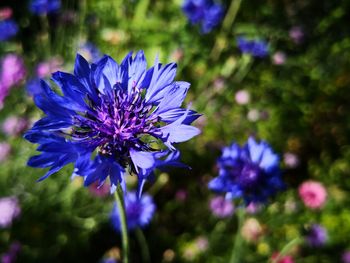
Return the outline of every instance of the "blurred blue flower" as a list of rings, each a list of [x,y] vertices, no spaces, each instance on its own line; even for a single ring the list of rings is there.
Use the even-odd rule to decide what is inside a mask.
[[[18,30],[18,26],[16,22],[14,20],[10,19],[8,19],[0,21],[0,41],[5,41],[11,38],[17,34]]]
[[[252,202],[257,203],[266,202],[269,197],[273,195],[279,190],[284,189],[284,184],[281,178],[281,173],[279,167],[279,157],[275,154],[267,143],[263,141],[259,143],[252,138],[249,138],[247,143],[242,147],[235,143],[230,146],[223,149],[223,154],[218,160],[219,176],[209,182],[209,188],[214,191],[227,193],[227,198],[243,198],[247,204]]]
[[[309,245],[313,247],[319,247],[323,246],[326,242],[328,238],[327,230],[322,226],[318,224],[312,224],[306,236],[306,240]]]
[[[124,174],[127,167],[131,173],[136,173],[139,179],[138,191],[140,195],[145,180],[152,178],[153,169],[163,169],[166,165],[183,166],[179,161],[179,153],[172,144],[186,141],[199,134],[200,130],[190,125],[199,115],[192,110],[181,108],[182,103],[191,84],[181,81],[173,81],[176,74],[176,64],[172,63],[165,65],[155,62],[155,66],[147,70],[147,64],[143,51],[139,51],[134,58],[130,52],[119,66],[110,56],[105,56],[95,64],[90,64],[81,56],[77,54],[74,75],[62,72],[57,72],[52,75],[52,79],[62,91],[63,96],[59,95],[52,90],[45,81],[41,80],[40,91],[34,89],[34,102],[47,115],[35,123],[32,129],[25,134],[25,138],[30,142],[40,144],[37,150],[43,154],[31,157],[27,165],[42,168],[52,168],[39,181],[43,180],[69,163],[75,163],[74,176],[78,175],[83,176],[85,187],[97,181],[101,186],[109,176],[112,193],[120,182],[124,188]]]
[[[155,212],[156,207],[153,201],[152,197],[147,194],[143,194],[141,198],[138,198],[135,192],[128,192],[125,196],[125,205],[127,224],[129,230],[135,229],[137,227],[143,227],[149,224]],[[121,229],[119,214],[118,210],[115,204],[111,213],[111,221],[114,228],[118,231],[122,230]]]
[[[61,1],[59,0],[32,0],[30,3],[30,8],[29,8],[32,13],[38,15],[43,15],[58,12],[61,7]]]
[[[262,58],[267,56],[269,52],[269,48],[267,42],[263,40],[249,40],[244,37],[238,37],[237,41],[237,45],[238,47],[241,51],[243,53],[249,54],[255,57],[259,57]]]
[[[183,11],[188,18],[192,24],[200,24],[202,33],[208,33],[216,26],[220,23],[223,17],[224,11],[223,7],[221,5],[214,3],[210,0],[185,0],[182,6]]]
[[[105,258],[100,261],[98,262],[103,263],[118,263],[118,261],[114,258]]]
[[[34,96],[41,93],[41,88],[40,79],[36,77],[33,78],[28,80],[26,84],[26,90],[27,92],[30,96]]]

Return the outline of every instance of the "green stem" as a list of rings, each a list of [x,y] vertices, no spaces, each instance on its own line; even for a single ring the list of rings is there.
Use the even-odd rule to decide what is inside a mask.
[[[138,228],[137,227],[135,233],[141,248],[142,260],[143,258],[142,262],[146,263],[150,263],[151,262],[150,257],[149,251],[146,238],[145,237],[143,233],[142,229]]]
[[[128,263],[128,233],[127,226],[125,209],[124,200],[124,194],[122,189],[120,185],[118,185],[117,189],[115,192],[115,198],[119,214],[121,226],[122,238],[122,242],[123,254],[122,252],[123,263]]]
[[[217,39],[211,52],[210,56],[213,60],[217,60],[226,44],[225,40],[225,36],[229,31],[234,22],[238,12],[241,5],[242,0],[233,0],[228,10],[223,22],[222,31],[217,38]]]
[[[149,4],[150,4],[150,0],[140,0],[136,7],[135,14],[133,18],[133,26],[137,27],[141,26],[141,27],[146,23],[144,23]]]
[[[292,240],[283,247],[281,251],[276,258],[272,260],[272,263],[276,263],[280,260],[286,255],[287,255],[290,250],[296,245],[301,244],[303,241],[303,239],[299,237],[296,238]]]
[[[234,80],[237,82],[241,82],[246,76],[250,70],[253,62],[253,59],[251,55],[247,54],[243,54],[241,58],[239,68],[235,75],[234,76]]]
[[[237,215],[237,219],[238,223],[237,230],[235,237],[234,244],[231,255],[230,263],[240,263],[240,256],[241,248],[243,244],[243,240],[241,236],[241,227],[242,227],[245,214],[245,210],[242,206],[242,208],[238,208],[236,211]]]
[[[49,58],[50,54],[51,56],[50,30],[48,18],[46,14],[40,16],[40,21],[42,29],[42,31],[40,39],[43,50],[42,50],[44,53],[45,59]]]

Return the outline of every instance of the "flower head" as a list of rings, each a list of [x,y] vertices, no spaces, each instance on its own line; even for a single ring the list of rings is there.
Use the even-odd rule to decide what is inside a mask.
[[[220,23],[223,17],[224,11],[222,6],[213,2],[212,0],[185,0],[183,4],[182,9],[185,14],[188,18],[192,24],[200,24],[202,33],[208,33],[216,26]]]
[[[242,147],[235,143],[230,146],[223,149],[223,154],[218,160],[219,176],[213,179],[209,184],[209,188],[217,192],[225,192],[229,197],[236,198],[243,198],[248,205],[251,202],[257,203],[267,201],[267,199],[278,191],[284,188],[284,184],[281,178],[281,173],[279,167],[279,157],[275,154],[267,143],[263,141],[259,143],[257,142],[251,137],[246,144]]]
[[[17,254],[20,252],[21,248],[21,244],[19,242],[16,242],[12,243],[8,251],[1,256],[1,263],[11,263],[16,262]]]
[[[3,57],[1,61],[1,71],[0,80],[3,85],[7,87],[8,87],[16,85],[21,82],[24,78],[26,74],[26,71],[23,59],[19,56],[20,55],[10,53]]]
[[[321,183],[314,181],[310,181],[303,182],[301,186],[300,184],[299,191],[299,195],[305,205],[306,206],[312,209],[317,209],[322,208],[326,201],[327,197],[327,192],[325,188]]]
[[[294,261],[292,257],[288,255],[287,255],[280,257],[279,256],[279,254],[280,253],[276,252],[272,255],[271,259],[276,261],[276,259],[279,257],[279,259],[278,260],[276,263],[294,263]]]
[[[262,58],[267,56],[269,52],[269,48],[267,42],[266,42],[263,40],[249,40],[244,37],[239,37],[237,40],[237,45],[239,49],[240,49],[242,53],[250,54],[251,56],[258,57]]]
[[[244,90],[240,90],[238,91],[237,91],[235,95],[235,99],[238,104],[243,105],[248,104],[250,100],[250,95],[248,91]]]
[[[277,51],[277,52],[273,54],[272,60],[273,64],[277,65],[281,65],[285,64],[286,60],[286,55],[285,53],[281,51]]]
[[[0,42],[3,41],[5,41],[11,38],[17,34],[18,30],[18,26],[16,22],[14,20],[10,19],[7,19],[0,21]]]
[[[43,15],[57,12],[61,7],[61,1],[59,0],[32,0],[30,4],[30,11],[34,14],[39,15]]]
[[[327,230],[322,226],[317,224],[313,224],[307,232],[308,232],[306,236],[306,240],[309,245],[313,247],[318,247],[323,246],[326,242],[328,238]]]
[[[26,129],[28,125],[28,121],[27,119],[15,116],[11,116],[7,118],[6,118],[3,123],[2,126],[2,130],[5,134],[14,136],[18,135]]]
[[[257,242],[262,235],[263,233],[263,229],[261,225],[257,219],[253,218],[248,218],[244,223],[241,230],[241,234],[244,239],[248,242]]]
[[[210,200],[210,208],[213,214],[218,217],[220,218],[224,218],[232,216],[233,212],[234,212],[234,208],[233,204],[231,200],[227,200],[223,197],[222,196],[218,196]]]
[[[304,32],[302,28],[303,27],[297,26],[292,27],[289,31],[289,36],[295,44],[300,44],[303,40],[304,36]]]
[[[20,83],[24,78],[26,74],[26,70],[25,68],[23,59],[19,56],[15,54],[8,54],[3,57],[1,61],[0,84],[0,108],[3,107],[4,101],[5,99],[8,95],[12,86],[14,86]],[[1,33],[1,28],[0,31]]]
[[[173,144],[189,140],[201,132],[189,124],[200,116],[196,112],[180,107],[191,84],[181,81],[174,81],[176,70],[176,63],[162,65],[156,61],[155,66],[147,70],[147,64],[143,52],[139,51],[134,58],[130,52],[119,66],[110,56],[105,56],[95,64],[90,65],[82,56],[77,55],[75,66],[74,75],[62,72],[53,73],[52,80],[61,88],[63,96],[58,95],[50,88],[46,82],[41,81],[40,90],[34,94],[34,100],[37,106],[47,115],[34,124],[33,128],[25,134],[25,138],[31,142],[40,144],[38,149],[42,154],[31,158],[28,162],[30,166],[43,168],[52,167],[40,180],[44,179],[56,172],[69,163],[75,163],[74,175],[84,176],[85,187],[97,181],[101,186],[109,176],[112,193],[120,182],[123,186],[125,182],[123,176],[127,168],[130,173],[138,174],[139,182],[139,194],[146,179],[151,179],[155,168],[161,169],[168,165],[177,166],[184,166],[178,161],[179,153],[175,148]]]
[[[104,197],[108,195],[110,190],[110,185],[107,183],[104,184],[100,186],[99,187],[98,182],[93,182],[89,187],[89,191],[93,196],[100,197]]]
[[[31,96],[34,96],[40,94],[42,89],[41,88],[41,83],[39,78],[35,77],[30,79],[29,79],[26,84],[26,89],[27,93]]]
[[[0,20],[8,19],[12,17],[13,12],[11,8],[9,7],[4,7],[0,9]]]
[[[58,57],[54,57],[46,61],[41,62],[37,65],[36,70],[36,75],[40,78],[42,78],[47,77],[51,75],[51,73],[55,72],[61,69],[63,62],[64,61],[60,58]]]
[[[286,167],[291,168],[296,168],[299,164],[299,159],[297,155],[290,152],[286,152],[283,156],[283,160],[286,166]]]
[[[350,251],[345,251],[342,255],[342,262],[345,263],[350,263]]]
[[[15,197],[6,197],[0,199],[0,228],[2,228],[9,227],[12,223],[13,220],[19,216],[21,209],[20,210],[18,199]]]
[[[156,208],[154,203],[152,197],[144,193],[141,198],[138,198],[135,192],[128,192],[125,196],[125,205],[127,224],[129,230],[135,229],[137,227],[143,227],[149,224],[155,212]],[[120,221],[119,214],[116,204],[113,208],[111,215],[111,220],[114,227],[117,231],[121,231],[120,225]]]

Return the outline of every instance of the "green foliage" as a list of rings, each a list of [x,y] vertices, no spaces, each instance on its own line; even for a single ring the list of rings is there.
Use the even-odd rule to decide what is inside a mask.
[[[285,169],[284,176],[289,188],[253,215],[262,225],[262,235],[254,242],[244,242],[240,254],[243,262],[267,262],[273,253],[280,250],[290,241],[303,235],[310,223],[319,223],[327,229],[330,238],[324,248],[314,249],[303,243],[290,251],[296,262],[338,262],[344,250],[349,249],[350,225],[349,195],[350,187],[350,62],[349,1],[242,1],[236,17],[229,13],[225,20],[225,27],[220,26],[207,35],[200,34],[197,27],[189,24],[181,9],[182,1],[135,0],[131,1],[84,0],[63,1],[63,9],[59,15],[50,17],[34,17],[24,6],[28,3],[7,2],[14,9],[14,19],[20,24],[20,32],[14,41],[0,43],[0,54],[15,52],[22,55],[28,68],[27,80],[33,76],[38,62],[57,56],[64,60],[64,71],[71,71],[78,46],[86,41],[94,43],[102,52],[110,55],[119,61],[131,50],[143,49],[151,66],[157,54],[163,63],[174,61],[178,62],[177,79],[191,82],[191,87],[187,102],[192,102],[192,107],[204,115],[195,124],[203,130],[201,135],[181,146],[183,161],[191,166],[193,170],[170,170],[167,175],[157,176],[155,185],[147,184],[145,190],[153,194],[157,205],[157,214],[149,227],[144,230],[153,262],[228,262],[237,228],[236,215],[226,219],[215,218],[209,210],[209,199],[215,195],[207,189],[207,182],[217,174],[215,163],[223,146],[235,141],[243,144],[250,134],[269,142],[278,153],[292,152],[299,157],[299,167]],[[108,221],[113,197],[96,198],[92,195],[79,178],[69,180],[73,167],[68,167],[40,183],[35,182],[45,171],[26,167],[26,160],[35,153],[35,147],[21,138],[1,133],[0,138],[12,146],[10,157],[0,164],[0,182],[1,196],[18,196],[22,210],[21,215],[10,228],[0,229],[0,253],[4,253],[12,242],[17,240],[23,245],[17,262],[96,262],[106,254],[117,256],[121,241],[119,234],[113,231]],[[42,115],[25,93],[25,82],[12,89],[0,114],[0,121],[11,115],[18,115],[34,121]],[[298,185],[309,179],[320,181],[326,186],[328,194],[326,205],[321,210],[308,210],[298,196]],[[260,59],[241,54],[236,45],[236,38],[241,35],[268,40],[270,48],[270,57]],[[137,236],[131,232],[131,262],[142,262]],[[301,26],[305,35],[300,43],[293,42],[288,33],[293,26]],[[250,102],[241,106],[235,100],[235,95],[240,89],[250,93]],[[287,57],[284,65],[276,65],[272,62],[275,51],[283,51]],[[201,250],[197,246],[198,236],[208,239],[208,247]],[[187,196],[185,200],[176,197],[179,190],[186,190]],[[253,109],[257,115],[256,120],[248,119]],[[232,1],[221,1],[227,11]],[[73,18],[67,22],[63,22],[69,11]]]

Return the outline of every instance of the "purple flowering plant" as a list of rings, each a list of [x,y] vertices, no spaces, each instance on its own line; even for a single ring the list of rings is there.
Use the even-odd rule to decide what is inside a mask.
[[[147,194],[143,194],[140,199],[135,192],[127,192],[124,199],[125,210],[127,222],[127,226],[129,230],[134,229],[138,227],[143,227],[149,224],[155,212],[156,208],[152,197]],[[121,225],[119,211],[115,204],[110,215],[112,225],[117,231],[121,232]]]
[[[307,233],[305,237],[307,244],[311,246],[312,247],[321,247],[326,244],[326,243],[328,239],[328,234],[326,228],[325,229],[322,225],[316,224],[312,224],[308,230],[307,229]]]
[[[17,24],[14,20],[10,19],[6,19],[2,21],[0,21],[0,42],[8,40],[16,35],[19,29]]]
[[[262,58],[267,56],[269,52],[269,47],[267,42],[263,40],[257,40],[259,39],[253,40],[249,40],[246,38],[241,36],[237,38],[237,46],[240,50],[242,53],[249,54],[254,57],[257,57]]]
[[[189,20],[193,24],[200,24],[202,33],[208,33],[221,22],[224,14],[224,10],[222,6],[210,0],[185,0],[182,6],[183,11]]]
[[[284,189],[284,184],[281,177],[281,172],[279,166],[279,159],[278,155],[274,153],[269,145],[265,141],[257,142],[254,138],[250,137],[245,145],[241,146],[235,143],[228,147],[224,147],[222,155],[218,160],[219,174],[218,176],[209,182],[209,188],[215,192],[226,193],[226,198],[242,198],[247,205],[252,202],[257,203],[261,203],[265,202],[278,191]]]
[[[181,107],[190,86],[186,81],[174,81],[176,73],[176,64],[172,63],[164,65],[160,64],[157,58],[154,66],[147,70],[147,64],[143,51],[138,51],[134,57],[129,53],[119,65],[110,56],[105,56],[95,63],[89,64],[82,56],[77,55],[75,63],[74,74],[57,72],[52,75],[52,81],[61,89],[63,96],[56,93],[45,81],[41,80],[40,90],[34,94],[34,103],[46,114],[24,135],[28,141],[39,144],[37,150],[42,153],[30,158],[27,164],[33,167],[44,168],[50,167],[49,171],[38,180],[42,181],[69,163],[74,163],[74,176],[83,176],[85,187],[97,181],[100,186],[109,178],[113,193],[119,183],[125,191],[125,183],[124,176],[127,171],[138,176],[138,195],[140,195],[145,181],[153,178],[153,172],[156,168],[161,169],[165,166],[185,166],[179,162],[179,153],[173,144],[186,141],[200,133],[198,128],[191,126],[192,122],[200,116],[194,111]]]
[[[30,3],[30,4],[29,8],[32,13],[38,15],[43,15],[58,12],[61,7],[61,1],[59,0],[32,0]]]

